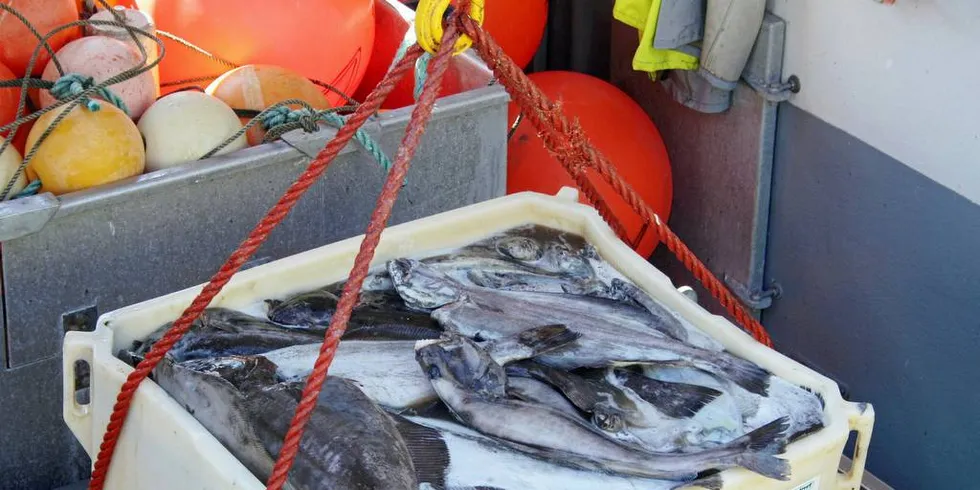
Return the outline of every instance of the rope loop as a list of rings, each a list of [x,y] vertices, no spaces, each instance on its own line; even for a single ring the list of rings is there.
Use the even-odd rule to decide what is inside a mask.
[[[87,96],[79,96],[96,85],[95,79],[91,76],[75,73],[67,73],[59,78],[53,85],[50,90],[51,95],[60,100],[67,100],[78,97],[85,106],[89,111],[96,112],[101,109],[101,105]],[[124,101],[105,86],[101,86],[96,89],[96,93],[102,98],[117,107],[129,116],[129,112]]]

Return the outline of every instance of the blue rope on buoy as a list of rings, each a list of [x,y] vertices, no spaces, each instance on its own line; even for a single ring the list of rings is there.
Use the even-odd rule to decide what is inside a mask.
[[[41,186],[41,181],[38,179],[36,179],[31,182],[21,191],[11,198],[15,199],[25,197],[37,194]]]
[[[338,128],[346,124],[346,119],[335,113],[327,111],[315,112],[307,108],[292,110],[284,106],[278,106],[260,115],[260,122],[265,130],[269,131],[278,126],[293,123],[299,123],[307,132],[313,132],[317,130],[317,121],[322,121]],[[367,133],[363,129],[359,129],[354,137],[387,173],[394,165],[377,142]]]
[[[90,76],[74,73],[69,73],[60,77],[53,85],[50,90],[51,95],[59,100],[67,99],[78,95],[96,85],[94,78]],[[116,95],[106,87],[101,87],[95,92],[106,101],[114,105],[129,116],[129,111],[122,99]],[[93,112],[99,111],[101,107],[98,102],[87,97],[83,97],[82,101],[85,105],[87,109]]]

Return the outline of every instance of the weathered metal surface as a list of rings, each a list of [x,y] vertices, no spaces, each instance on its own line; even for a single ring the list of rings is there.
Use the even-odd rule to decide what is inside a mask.
[[[763,276],[777,104],[762,97],[745,83],[740,83],[734,92],[731,108],[722,114],[703,114],[678,104],[660,83],[652,82],[646,73],[634,71],[630,62],[638,42],[635,29],[616,22],[613,34],[612,65],[612,81],[638,101],[658,127],[670,155],[674,187],[674,200],[670,225],[715,274],[740,285],[747,296],[764,295]],[[783,22],[775,17],[767,14],[760,40],[746,70],[753,78],[767,80],[781,78],[782,40]],[[697,284],[695,280],[663,247],[659,247],[653,260],[679,283]],[[724,312],[712,301],[704,301],[707,307],[718,313]],[[702,297],[709,297],[706,291],[696,286]],[[763,300],[756,306],[766,306]]]

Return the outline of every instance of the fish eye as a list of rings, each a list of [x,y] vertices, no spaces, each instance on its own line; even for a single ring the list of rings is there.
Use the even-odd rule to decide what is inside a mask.
[[[428,369],[428,373],[429,379],[436,379],[441,378],[441,371],[438,366],[434,365],[430,365]]]

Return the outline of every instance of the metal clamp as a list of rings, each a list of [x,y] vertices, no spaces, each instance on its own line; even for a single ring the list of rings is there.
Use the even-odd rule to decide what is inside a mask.
[[[742,302],[751,309],[758,310],[762,310],[771,307],[774,299],[778,299],[782,294],[782,287],[777,283],[773,282],[770,288],[753,291],[748,289],[747,287],[731,277],[726,273],[723,277],[723,281]]]
[[[771,84],[763,83],[759,80],[748,78],[743,78],[761,97],[770,102],[782,102],[788,100],[792,95],[800,92],[801,88],[801,83],[799,78],[795,75],[791,75],[786,82]]]

